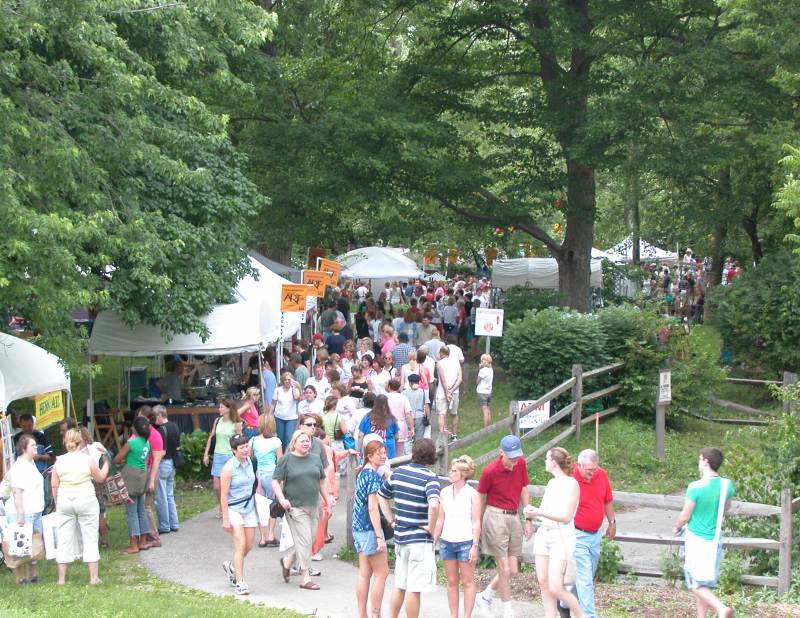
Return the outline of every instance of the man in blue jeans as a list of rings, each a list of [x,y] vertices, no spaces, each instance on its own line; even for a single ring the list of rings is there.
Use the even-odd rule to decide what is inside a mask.
[[[605,470],[598,465],[598,454],[594,450],[586,449],[580,452],[573,474],[580,487],[580,498],[574,521],[576,532],[575,558],[576,564],[576,583],[573,589],[587,618],[596,618],[594,591],[594,576],[599,562],[602,534],[602,525],[604,516],[609,522],[604,536],[613,540],[616,534],[616,526],[612,488]],[[570,614],[569,610],[558,605],[561,618],[569,618]]]
[[[158,520],[157,524],[159,535],[178,531],[179,523],[174,494],[174,490],[176,470],[174,463],[176,452],[180,446],[180,431],[177,424],[168,420],[166,407],[158,404],[154,409],[158,429],[164,438],[164,444],[165,454],[159,463],[158,480],[156,488],[156,507]]]

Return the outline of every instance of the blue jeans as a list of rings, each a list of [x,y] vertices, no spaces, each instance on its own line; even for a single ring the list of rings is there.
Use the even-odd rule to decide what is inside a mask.
[[[133,537],[142,535],[150,532],[147,513],[145,508],[146,498],[146,493],[138,496],[131,496],[133,503],[126,504],[126,514],[129,536]]]
[[[176,470],[172,459],[162,459],[159,468],[158,481],[156,489],[156,506],[158,517],[158,524],[159,532],[168,532],[177,530],[179,527],[179,523],[174,494],[175,478]]]
[[[276,418],[276,435],[281,441],[284,454],[288,452],[288,447],[297,425],[297,419],[287,420]]]
[[[593,579],[599,563],[602,534],[601,529],[592,534],[576,529],[575,559],[576,563],[576,582],[572,589],[578,598],[582,610],[588,618],[596,618],[595,599],[594,594]]]

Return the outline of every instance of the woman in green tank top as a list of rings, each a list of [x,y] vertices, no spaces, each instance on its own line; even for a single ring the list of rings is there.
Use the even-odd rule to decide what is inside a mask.
[[[150,453],[150,445],[147,437],[150,432],[151,426],[146,417],[135,417],[133,424],[133,432],[114,459],[114,463],[119,465],[124,462],[126,469],[123,473],[126,477],[126,481],[132,502],[126,505],[126,515],[130,541],[125,553],[137,553],[152,546],[147,542],[147,535],[150,531],[146,507],[147,460]],[[138,486],[141,480],[139,488],[134,486],[133,479]]]
[[[219,405],[219,416],[212,429],[207,442],[203,458],[203,465],[208,466],[211,460],[211,473],[213,481],[213,488],[219,505],[220,493],[220,476],[222,468],[227,461],[233,456],[230,445],[230,438],[234,435],[242,433],[242,425],[238,412],[238,407],[232,399],[223,399]],[[212,439],[216,440],[212,459],[209,454]],[[221,518],[222,514],[218,511],[217,518]]]

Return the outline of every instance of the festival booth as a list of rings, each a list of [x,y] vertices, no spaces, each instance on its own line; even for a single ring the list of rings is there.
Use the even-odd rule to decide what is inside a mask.
[[[337,261],[342,265],[341,277],[354,280],[370,280],[373,287],[373,293],[379,292],[387,282],[398,282],[424,278],[425,274],[413,260],[404,255],[405,250],[400,248],[380,247],[366,247],[351,251],[338,257]]]
[[[674,264],[678,263],[678,254],[674,252],[661,249],[640,239],[640,259],[644,261],[653,261]],[[630,236],[605,252],[611,261],[619,263],[627,263],[633,261],[633,244],[632,237]]]
[[[62,420],[69,411],[70,378],[58,357],[29,342],[11,335],[0,333],[0,408],[4,472],[13,460],[13,450],[11,418],[5,414],[9,404],[16,400],[31,397],[36,397],[36,428],[42,429]]]
[[[204,339],[199,333],[179,334],[165,334],[159,327],[145,324],[129,327],[118,314],[108,310],[97,315],[88,348],[89,354],[122,357],[143,357],[181,354],[214,358],[218,356],[265,350],[266,346],[293,337],[300,325],[300,314],[281,312],[281,286],[288,281],[272,272],[252,256],[249,263],[258,275],[258,279],[248,275],[241,280],[233,291],[234,302],[215,306],[210,313],[200,318],[208,333]],[[228,387],[226,369],[222,366],[200,386],[192,402],[168,408],[170,416],[185,432],[196,428],[209,429],[217,412],[214,396],[224,393]],[[90,397],[87,403],[87,413],[94,422],[94,407],[92,385],[90,381]],[[159,403],[142,397],[138,403]]]
[[[515,286],[519,286],[537,289],[559,289],[559,276],[557,260],[553,258],[518,258],[512,259],[496,260],[493,264],[491,282],[492,286],[505,290]],[[600,259],[591,259],[590,285],[594,288],[602,287],[602,265]]]

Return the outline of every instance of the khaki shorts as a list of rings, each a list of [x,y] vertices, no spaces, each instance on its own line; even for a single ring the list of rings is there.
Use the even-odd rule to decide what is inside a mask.
[[[395,587],[410,592],[431,592],[436,590],[437,573],[434,547],[432,543],[412,543],[412,544],[395,545]]]
[[[451,414],[449,415],[458,416],[459,400],[459,392],[454,392],[452,400],[452,407],[450,406],[450,402],[443,396],[436,396],[435,401],[435,407],[438,415]]]
[[[541,526],[536,532],[534,538],[533,555],[545,555],[556,559],[565,560],[574,557],[575,547],[575,534],[574,529],[562,529],[561,531],[556,527],[549,527]]]
[[[522,555],[523,528],[518,513],[506,514],[495,507],[487,506],[483,517],[481,539],[481,552],[496,557],[517,557]]]

